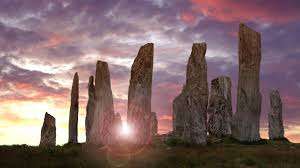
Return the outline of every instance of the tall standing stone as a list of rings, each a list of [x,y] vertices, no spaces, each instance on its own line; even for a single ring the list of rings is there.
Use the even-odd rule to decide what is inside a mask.
[[[78,132],[78,117],[79,97],[79,77],[77,71],[74,76],[73,81],[71,93],[71,101],[69,119],[69,143],[76,143],[78,142],[77,138]]]
[[[261,96],[259,84],[260,65],[261,59],[261,37],[259,33],[251,29],[243,24],[240,24],[239,31],[239,75],[237,97],[237,111],[234,117],[234,121],[233,125],[232,132],[233,137],[240,141],[252,142],[260,139],[259,129],[259,125],[261,109]]]
[[[197,43],[193,44],[192,51],[187,65],[186,82],[182,95],[184,96],[182,105],[185,105],[184,117],[185,123],[184,121],[183,140],[192,144],[200,144],[205,145],[207,142],[207,116],[208,94],[207,71],[207,66],[205,56],[207,47],[206,43]]]
[[[153,51],[154,47],[152,42],[141,47],[136,58],[135,59],[133,64],[131,68],[131,76],[129,88],[128,99],[128,113],[127,111],[128,122],[131,126],[136,137],[133,141],[134,144],[141,145],[151,143],[150,121],[151,113],[151,99],[152,85],[153,63],[153,56],[154,52]]]
[[[173,132],[175,136],[181,137],[183,135],[184,125],[185,120],[184,119],[184,114],[186,110],[187,105],[185,103],[185,99],[184,92],[183,90],[182,93],[173,100]],[[183,89],[184,91],[184,86],[185,87],[184,85]]]
[[[89,142],[89,138],[90,132],[93,122],[94,117],[95,103],[95,94],[94,77],[92,76],[89,77],[88,90],[88,101],[86,109],[86,117],[85,121],[86,133],[86,141]]]
[[[272,90],[270,93],[270,104],[271,108],[268,115],[269,125],[269,139],[283,139],[284,137],[284,130],[282,116],[282,102],[280,96],[280,94],[278,90]]]
[[[212,80],[211,85],[211,89],[209,102],[208,109],[209,118],[208,125],[208,132],[212,135],[219,137],[227,136],[231,134],[231,125],[232,115],[231,94],[231,81],[229,77],[222,76]]]
[[[151,127],[150,125],[151,130],[151,134],[152,136],[157,135],[158,131],[158,123],[157,116],[155,112],[151,112]]]
[[[92,124],[92,128],[91,128],[89,141],[93,144],[102,144],[107,145],[112,143],[113,133],[114,112],[113,101],[113,97],[111,87],[110,75],[108,65],[106,62],[98,61],[97,64],[96,68],[95,87],[95,109],[93,117],[94,119]]]
[[[47,113],[45,113],[45,115],[43,125],[41,130],[41,134],[40,145],[41,146],[51,147],[56,145],[56,131],[55,118],[49,114]]]

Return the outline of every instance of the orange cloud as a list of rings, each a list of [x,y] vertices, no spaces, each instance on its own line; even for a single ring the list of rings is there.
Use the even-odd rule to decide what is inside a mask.
[[[190,12],[183,12],[182,14],[181,12],[180,18],[182,21],[188,24],[192,25],[196,23],[197,21],[197,19],[195,15]]]
[[[51,35],[50,35],[48,40],[46,44],[45,43],[44,47],[49,47],[49,48],[57,46],[61,44],[69,41],[71,39],[68,37],[63,35],[57,34],[53,34]]]
[[[284,106],[294,109],[299,109],[300,107],[300,99],[296,97],[290,96],[285,96],[283,97],[284,105]]]
[[[280,1],[275,3],[268,1],[247,1],[225,0],[190,0],[191,4],[192,2],[194,12],[198,12],[208,17],[212,17],[216,19],[224,22],[239,21],[257,21],[279,23],[284,23],[296,20],[300,18],[299,10],[292,5],[288,5],[285,1]]]

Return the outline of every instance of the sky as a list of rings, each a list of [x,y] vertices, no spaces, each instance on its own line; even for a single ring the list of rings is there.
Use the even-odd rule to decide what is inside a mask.
[[[127,103],[127,96],[131,65],[138,52],[140,46],[150,42],[155,43],[152,97],[152,111],[157,112],[160,133],[165,133],[172,130],[172,101],[181,92],[182,86],[185,82],[185,73],[187,61],[191,51],[192,44],[196,42],[206,42],[208,47],[206,55],[208,67],[208,82],[221,75],[231,76],[232,82],[233,109],[235,113],[236,92],[238,69],[238,26],[241,21],[262,34],[262,55],[260,85],[263,97],[261,119],[261,136],[267,138],[267,114],[269,110],[269,95],[270,89],[275,88],[279,89],[283,103],[283,116],[286,136],[294,142],[300,142],[300,19],[300,0],[244,0],[240,1],[232,0],[38,0],[0,0],[0,144],[21,144],[38,145],[40,140],[40,133],[45,111],[56,117],[57,137],[57,144],[63,144],[67,142],[70,98],[70,90],[74,73],[79,72],[80,84],[79,141],[85,142],[85,130],[84,123],[86,111],[88,77],[95,74],[96,60],[107,61],[110,69],[115,111],[120,113],[123,120],[126,119]]]

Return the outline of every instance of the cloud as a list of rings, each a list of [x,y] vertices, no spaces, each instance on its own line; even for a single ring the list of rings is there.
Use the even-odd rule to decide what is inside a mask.
[[[33,31],[27,30],[23,30],[19,28],[11,27],[7,26],[4,24],[0,22],[0,48],[1,52],[5,52],[14,51],[22,49],[25,49],[41,42],[45,40],[46,39],[42,36],[38,34]]]
[[[189,0],[193,6],[193,11],[198,12],[207,17],[213,18],[223,22],[243,21],[263,22],[282,23],[293,22],[299,19],[300,17],[298,10],[300,6],[300,3],[293,0],[284,1],[278,0],[274,0],[270,5],[270,1],[252,0],[239,1],[233,0]]]

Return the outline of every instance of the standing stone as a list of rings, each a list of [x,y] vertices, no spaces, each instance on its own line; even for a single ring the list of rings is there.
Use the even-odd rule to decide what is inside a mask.
[[[232,126],[232,133],[233,137],[240,141],[252,142],[260,139],[259,129],[259,125],[261,109],[261,96],[259,84],[260,65],[261,59],[261,37],[259,33],[251,29],[243,24],[240,24],[239,33],[239,75],[237,97],[237,111],[234,117],[234,122]]]
[[[186,110],[185,107],[187,107],[187,105],[183,103],[185,103],[184,91],[182,91],[182,93],[173,100],[173,132],[175,136],[181,137],[183,135],[184,125],[184,114]],[[184,89],[185,85],[183,88]]]
[[[71,93],[71,102],[69,118],[69,143],[77,143],[78,127],[78,112],[79,100],[78,102],[79,96],[79,77],[77,71],[74,76],[73,81]]]
[[[187,67],[186,80],[186,84],[182,92],[183,97],[184,95],[183,101],[184,100],[182,104],[185,105],[183,109],[185,109],[184,113],[184,117],[185,123],[184,121],[183,139],[184,141],[193,144],[200,144],[205,145],[207,142],[207,116],[208,94],[207,71],[207,66],[205,58],[206,51],[207,47],[206,43],[197,43],[193,44],[192,51],[188,63]]]
[[[93,122],[94,117],[95,103],[95,94],[94,77],[92,76],[89,77],[88,90],[88,101],[86,109],[86,117],[85,121],[86,133],[86,142],[89,142],[89,138],[90,132]]]
[[[135,139],[133,141],[134,144],[140,145],[147,144],[151,143],[151,132],[150,128],[151,116],[151,99],[152,85],[153,63],[153,51],[154,47],[152,42],[141,47],[136,58],[135,59],[133,64],[131,68],[131,76],[129,88],[128,99],[128,111],[127,115],[128,119],[128,122],[132,127]]]
[[[118,142],[119,141],[121,137],[120,138],[121,132],[120,132],[122,129],[122,122],[121,115],[118,113],[116,113],[114,118],[113,133],[113,139],[116,141],[114,142]]]
[[[90,132],[90,135],[89,139],[90,143],[98,145],[98,144],[102,144],[107,145],[113,143],[111,139],[113,138],[113,128],[114,116],[113,97],[111,87],[110,75],[108,65],[106,62],[99,61],[98,60],[96,69],[95,86],[95,109],[93,117],[94,118]]]
[[[283,139],[284,137],[284,130],[282,116],[282,103],[279,92],[278,90],[272,90],[270,93],[270,102],[271,110],[270,110],[268,115],[269,125],[269,139],[275,140],[273,139]]]
[[[208,111],[209,116],[208,127],[209,134],[219,137],[227,136],[231,134],[231,121],[232,115],[231,94],[231,81],[229,77],[222,76],[212,80],[211,85],[211,89],[209,102]]]
[[[51,147],[56,145],[56,130],[55,119],[54,117],[47,113],[45,113],[44,122],[42,127],[41,132],[40,146],[42,146]]]
[[[158,124],[157,117],[155,112],[151,112],[151,135],[153,136],[157,135],[158,131]]]

